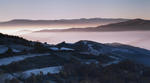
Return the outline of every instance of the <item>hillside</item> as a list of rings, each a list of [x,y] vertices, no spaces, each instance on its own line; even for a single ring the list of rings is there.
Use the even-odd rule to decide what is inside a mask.
[[[74,43],[68,43],[64,42],[54,45],[50,45],[50,44],[31,41],[26,40],[22,38],[8,35],[0,34],[0,41],[1,39],[0,48],[0,52],[1,50],[0,57],[0,71],[0,82],[3,83],[47,83],[51,82],[58,83],[70,83],[74,82],[79,83],[100,83],[98,82],[107,83],[128,83],[133,82],[138,83],[139,81],[145,83],[149,83],[150,81],[148,78],[150,77],[150,66],[149,62],[150,58],[150,51],[145,49],[117,43],[105,44],[92,41],[84,40],[79,41]],[[24,42],[28,43],[27,45],[23,43]]]

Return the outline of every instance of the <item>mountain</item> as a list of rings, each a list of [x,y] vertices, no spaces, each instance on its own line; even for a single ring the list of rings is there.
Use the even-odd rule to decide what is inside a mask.
[[[85,40],[81,40],[77,42],[73,43],[68,43],[64,42],[54,45],[32,41],[29,41],[20,37],[16,36],[12,36],[4,34],[0,34],[0,82],[3,83],[47,83],[51,82],[58,83],[70,83],[74,82],[79,83],[100,83],[98,82],[107,83],[130,83],[132,82],[137,83],[142,81],[144,83],[149,83],[150,81],[149,79],[150,75],[150,51],[145,49],[117,43],[105,43],[107,44],[91,41]]]
[[[150,20],[136,19],[132,20],[131,20],[123,22],[110,24],[102,26],[96,27],[101,30],[102,28],[102,32],[104,30],[105,31],[109,30],[108,31],[110,30],[111,31],[115,30],[113,31],[129,31],[144,30],[150,30]]]
[[[67,29],[53,30],[46,30],[36,31],[39,32],[94,32],[109,31],[141,31],[150,30],[150,20],[136,19],[132,19],[134,20],[130,20],[122,22],[109,24],[103,25],[96,27],[81,28],[75,28]]]
[[[85,19],[87,18],[82,18],[80,19],[69,19],[53,20],[37,20],[21,19],[15,19],[10,21],[4,22],[0,22],[0,27],[6,27],[10,28],[8,27],[14,28],[12,27],[16,28],[25,27],[27,28],[30,27],[34,28],[33,27],[37,28],[35,27],[40,28],[38,27],[43,28],[59,28],[57,27],[63,28],[61,27],[65,28],[68,27],[66,28],[75,27],[90,27],[102,25],[107,24],[120,22],[128,20],[126,19],[113,19],[97,18],[93,18]]]

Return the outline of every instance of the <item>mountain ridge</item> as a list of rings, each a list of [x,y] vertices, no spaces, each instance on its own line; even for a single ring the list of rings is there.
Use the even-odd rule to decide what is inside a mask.
[[[92,26],[96,26],[105,24],[114,23],[120,22],[128,20],[129,19],[124,19],[118,18],[114,19],[116,18],[113,19],[113,18],[108,19],[110,18],[82,18],[80,19],[68,19],[52,20],[38,20],[22,19],[16,19],[4,22],[0,22],[0,27],[5,27],[12,26],[10,27],[17,26],[19,27],[24,26],[40,26],[41,24],[41,28],[43,25],[46,29],[46,27],[55,26],[53,25],[58,26],[62,26],[66,25],[67,27],[67,25],[71,27],[78,26],[80,27],[81,25],[84,26],[82,25],[86,26],[84,25],[88,26],[86,25]]]
[[[74,28],[66,29],[54,30],[56,29],[52,30],[47,30],[35,31],[38,32],[100,32],[104,31],[102,32],[109,31],[141,31],[139,30],[144,31],[142,30],[146,31],[144,30],[150,30],[150,20],[138,19],[132,19],[134,20],[123,21],[125,22],[114,23],[103,25],[97,27],[93,27],[81,28]]]

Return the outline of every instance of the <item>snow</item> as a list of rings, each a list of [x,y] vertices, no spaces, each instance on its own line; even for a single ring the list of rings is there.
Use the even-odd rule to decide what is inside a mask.
[[[117,64],[121,61],[119,60],[114,60],[116,61],[109,62],[105,64],[102,64],[103,68],[104,67],[114,64]]]
[[[14,45],[9,45],[10,48],[18,50],[25,50],[23,49],[28,50],[32,50],[34,48],[32,47],[24,46],[24,45],[12,44]]]
[[[8,47],[4,45],[0,45],[0,54],[1,54],[5,53],[8,49]],[[20,48],[17,48],[17,45],[16,47],[14,46],[10,46],[10,48],[11,48],[13,52],[21,52],[21,49],[24,48],[20,46]]]
[[[11,79],[10,80],[14,78],[15,77],[8,73],[4,73],[6,74],[1,74],[0,77],[0,83],[5,83],[6,78],[7,79]]]
[[[60,50],[56,47],[50,47],[51,50],[57,51]]]
[[[39,69],[35,69],[29,70],[23,72],[19,72],[11,74],[8,73],[0,74],[0,83],[5,83],[6,78],[7,79],[11,79],[10,80],[17,77],[20,77],[25,79],[29,77],[33,74],[36,75],[40,74],[40,72],[43,72],[44,75],[47,75],[49,73],[53,74],[61,72],[60,71],[61,68],[62,70],[62,66],[55,66],[51,67],[48,67]]]
[[[99,56],[97,55],[101,54],[100,50],[97,50],[93,49],[92,45],[90,44],[88,44],[88,47],[91,54],[94,55]]]
[[[62,47],[60,49],[56,47],[52,47],[49,49],[56,51],[74,51],[74,49]]]
[[[99,62],[99,61],[92,59],[87,60],[82,62],[84,64],[89,64],[93,63],[98,64]]]
[[[60,50],[72,51],[74,51],[74,49],[62,47],[61,46]]]
[[[82,42],[84,43],[85,46],[87,43],[87,41]]]
[[[5,52],[9,49],[7,47],[1,45],[0,48],[0,54],[6,53]]]
[[[0,59],[0,66],[3,65],[7,65],[13,62],[17,62],[25,59],[31,57],[40,56],[49,55],[51,53],[46,53],[42,54],[34,54],[22,55],[16,56],[5,58]]]
[[[37,75],[41,73],[39,72],[43,72],[44,75],[47,75],[49,73],[54,74],[59,73],[62,67],[63,66],[52,66],[54,67],[49,67],[38,69],[34,69],[25,71],[20,73],[21,72],[15,73],[14,74],[15,76],[23,78],[27,78],[31,76],[32,74]]]
[[[120,58],[113,56],[109,56],[109,57],[114,59],[119,60]]]
[[[21,51],[16,49],[12,49],[14,53],[15,52],[21,52]]]
[[[85,40],[83,43],[88,46],[88,52],[80,52],[80,54],[84,54],[91,55],[89,54],[93,55],[98,56],[104,52],[103,50],[99,49],[95,49],[91,46],[94,46],[92,44],[88,44]],[[103,52],[102,53],[102,51],[103,51]]]

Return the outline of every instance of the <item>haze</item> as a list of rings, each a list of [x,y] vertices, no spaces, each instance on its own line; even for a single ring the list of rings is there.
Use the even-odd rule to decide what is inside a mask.
[[[64,41],[69,42],[67,43],[72,43],[76,42],[80,40],[88,40],[95,41],[103,43],[120,43],[132,45],[134,46],[143,48],[148,49],[150,50],[150,44],[149,46],[150,38],[149,40],[150,35],[150,31],[127,31],[123,32],[68,32],[52,33],[45,33],[47,32],[41,33],[39,33],[25,34],[21,36],[30,40],[38,41],[42,42],[46,42],[50,44],[55,44],[60,43]]]

